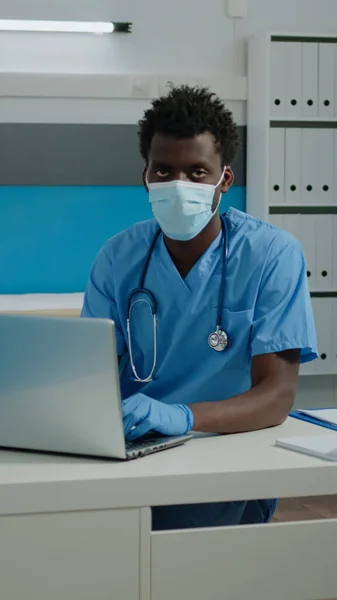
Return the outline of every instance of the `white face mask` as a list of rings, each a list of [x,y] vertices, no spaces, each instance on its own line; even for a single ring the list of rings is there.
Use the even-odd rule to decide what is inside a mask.
[[[154,216],[166,236],[174,240],[185,241],[191,240],[199,234],[208,224],[218,209],[221,199],[221,194],[215,211],[212,211],[214,196],[216,190],[222,182],[227,168],[225,167],[219,182],[215,185],[190,182],[177,180],[168,182],[151,183],[147,183],[149,190],[149,200],[151,204]]]

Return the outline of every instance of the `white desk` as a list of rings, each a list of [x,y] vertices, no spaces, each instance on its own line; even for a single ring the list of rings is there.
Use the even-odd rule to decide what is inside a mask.
[[[6,295],[0,295],[0,313],[26,314],[48,316],[79,317],[82,306],[84,297],[84,293],[72,293],[70,294],[28,294]]]
[[[151,533],[149,506],[155,505],[333,494],[337,494],[337,465],[272,447],[276,438],[313,433],[321,434],[322,430],[290,418],[282,427],[260,432],[234,436],[197,439],[182,447],[128,463],[108,462],[9,452],[0,452],[0,572],[1,600],[164,600],[216,600],[226,598],[233,600],[318,600],[337,597],[337,520]]]

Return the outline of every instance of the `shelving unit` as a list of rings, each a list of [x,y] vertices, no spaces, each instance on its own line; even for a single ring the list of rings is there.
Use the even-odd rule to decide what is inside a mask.
[[[271,33],[251,39],[249,47],[248,74],[248,133],[247,156],[247,211],[258,218],[290,231],[301,243],[306,257],[308,280],[314,309],[320,356],[318,360],[301,367],[301,375],[337,376],[337,37],[315,34],[308,35]]]

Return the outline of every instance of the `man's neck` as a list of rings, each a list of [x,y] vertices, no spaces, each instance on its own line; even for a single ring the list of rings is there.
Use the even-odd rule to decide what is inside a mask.
[[[218,236],[221,230],[221,218],[218,212],[216,213],[204,230],[194,238],[188,241],[179,241],[173,240],[164,236],[164,241],[171,258],[182,278],[184,279],[199,259]]]

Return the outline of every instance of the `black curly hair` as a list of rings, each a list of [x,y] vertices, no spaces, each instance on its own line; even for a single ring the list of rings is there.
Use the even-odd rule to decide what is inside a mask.
[[[240,145],[238,129],[231,113],[220,99],[206,88],[198,87],[192,87],[185,85],[180,87],[173,87],[169,94],[153,101],[152,107],[145,112],[143,119],[139,121],[139,128],[138,133],[139,137],[141,154],[147,164],[152,140],[155,133],[159,133],[180,139],[187,138],[192,138],[208,131],[214,136],[217,149],[222,159],[222,166],[229,165],[233,160]]]

